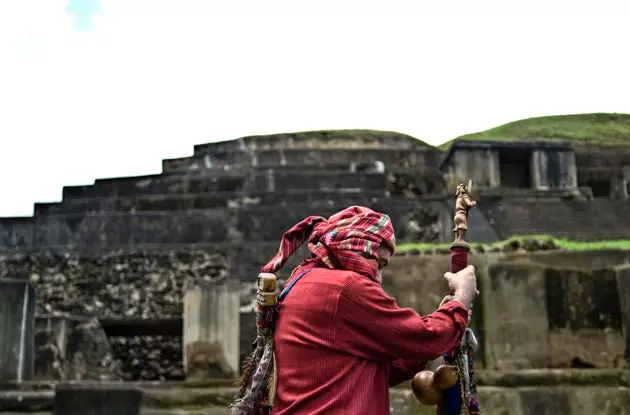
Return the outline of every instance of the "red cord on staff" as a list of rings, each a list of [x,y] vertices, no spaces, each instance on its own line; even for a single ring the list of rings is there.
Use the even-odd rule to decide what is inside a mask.
[[[450,271],[453,273],[459,272],[468,266],[468,255],[469,249],[462,247],[451,247],[450,267]]]

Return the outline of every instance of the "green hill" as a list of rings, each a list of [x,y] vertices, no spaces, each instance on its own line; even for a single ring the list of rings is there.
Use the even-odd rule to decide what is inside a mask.
[[[521,140],[574,140],[578,142],[608,145],[630,145],[630,114],[602,113],[594,113],[590,114],[579,114],[537,117],[511,122],[485,131],[463,135],[454,140],[494,140],[498,141]],[[453,140],[451,140],[438,147],[447,149]]]

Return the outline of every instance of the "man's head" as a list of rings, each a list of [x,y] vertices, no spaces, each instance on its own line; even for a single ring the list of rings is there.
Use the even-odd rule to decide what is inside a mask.
[[[363,274],[380,282],[380,271],[388,262],[395,249],[396,244],[393,227],[390,218],[386,215],[361,206],[353,206],[331,216],[328,220],[313,216],[305,219],[286,232],[283,237],[280,249],[277,255],[263,268],[263,272],[274,272],[281,268],[292,253],[308,239],[308,247],[312,254],[311,260],[322,266],[332,269],[349,270]]]

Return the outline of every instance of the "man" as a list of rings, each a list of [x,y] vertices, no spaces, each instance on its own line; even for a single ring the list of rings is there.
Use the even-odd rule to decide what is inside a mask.
[[[471,266],[459,273],[445,275],[452,293],[434,313],[423,317],[411,309],[398,307],[394,299],[386,294],[381,286],[381,270],[386,266],[395,250],[394,228],[388,216],[363,207],[353,206],[326,219],[318,217],[308,217],[285,233],[278,254],[263,268],[263,272],[276,272],[305,240],[312,255],[294,270],[282,293],[273,337],[278,381],[272,415],[312,415],[316,414],[389,415],[389,388],[411,378],[429,362],[457,346],[466,327],[469,309],[477,291],[474,270]]]

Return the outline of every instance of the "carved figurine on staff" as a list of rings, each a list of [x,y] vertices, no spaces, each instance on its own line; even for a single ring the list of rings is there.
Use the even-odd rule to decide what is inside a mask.
[[[476,395],[476,387],[474,381],[474,364],[472,355],[477,342],[471,329],[467,327],[463,334],[460,346],[443,356],[444,364],[438,367],[435,373],[428,370],[421,371],[412,378],[412,389],[419,402],[426,405],[438,405],[437,415],[481,415]],[[450,248],[451,252],[451,273],[459,272],[468,266],[468,253],[471,249],[465,239],[468,228],[468,220],[469,210],[477,205],[477,201],[471,200],[472,180],[466,184],[457,185],[453,233],[455,234],[455,239]],[[452,293],[443,299],[441,305],[455,298]],[[472,299],[470,303],[468,324],[470,324],[472,305]]]
[[[468,181],[468,185],[464,184],[457,185],[456,196],[456,200],[453,232],[455,233],[455,237],[454,244],[460,244],[467,247],[468,246],[464,238],[469,226],[467,226],[469,210],[477,205],[478,203],[470,198],[470,193],[472,186],[472,181]]]

